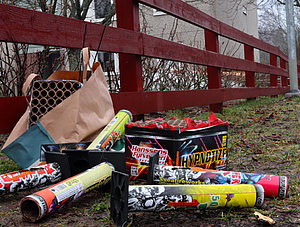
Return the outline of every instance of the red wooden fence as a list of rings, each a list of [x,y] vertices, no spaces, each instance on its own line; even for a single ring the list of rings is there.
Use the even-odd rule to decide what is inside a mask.
[[[289,90],[288,83],[288,72],[286,68],[287,57],[277,48],[253,37],[219,21],[180,0],[166,0],[162,1],[150,0],[116,0],[116,8],[118,28],[108,26],[105,30],[101,47],[101,51],[120,53],[120,78],[121,92],[111,94],[114,104],[115,110],[128,109],[135,115],[193,106],[209,105],[213,111],[221,111],[222,103],[229,100],[277,95],[285,93]],[[85,46],[89,46],[93,50],[98,49],[99,39],[105,26],[92,23],[0,4],[0,41],[24,43],[81,49],[85,31]],[[143,85],[141,56],[158,58],[208,66],[208,89],[204,90],[150,92],[143,92]],[[204,29],[205,33],[205,44],[206,50],[202,50],[147,35],[139,32],[139,3],[149,6]],[[23,112],[27,104],[24,98],[8,98],[0,97],[1,116],[0,133],[6,133],[10,131]],[[246,88],[221,88],[221,71],[222,68],[244,71],[246,72]],[[218,35],[244,44],[245,59],[241,59],[223,55],[219,53]],[[270,74],[270,87],[264,88],[255,87],[255,73],[261,73]],[[262,50],[270,54],[270,65],[254,62],[254,49]],[[279,76],[282,82],[280,86],[276,83]],[[277,66],[277,59],[280,59],[280,66]]]

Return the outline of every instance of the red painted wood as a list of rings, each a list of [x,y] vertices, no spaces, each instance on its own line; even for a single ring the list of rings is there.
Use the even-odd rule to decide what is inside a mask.
[[[120,76],[120,80],[121,92],[138,91],[143,91],[143,81],[142,72],[141,57],[137,55],[125,54],[120,54],[119,57]],[[116,0],[116,5],[117,23],[119,28],[123,28],[135,31],[139,31],[140,27],[139,26],[139,7],[137,2],[132,0]]]
[[[153,92],[133,92],[111,93],[111,95],[115,108],[116,112],[120,110],[125,108],[131,111],[135,115],[145,113],[158,112],[173,109],[178,109],[192,106],[196,106],[207,105],[213,103],[218,103],[236,99],[244,99],[262,96],[276,95],[281,94],[285,94],[290,89],[287,87],[283,88],[278,87],[274,88],[228,88],[201,90],[177,91]]]
[[[281,86],[283,87],[288,86],[288,83],[287,76],[281,76]],[[280,68],[285,69],[286,69],[286,61],[281,58],[280,59]]]
[[[104,27],[103,25],[86,22],[78,20],[50,14],[34,11],[12,6],[0,4],[0,40],[2,41],[26,43],[60,47],[75,48],[81,49],[84,37],[84,31],[86,26],[85,46],[87,46],[94,50],[97,50]],[[104,51],[125,53],[142,54],[142,37],[140,33],[123,29],[119,29],[107,26],[100,49]]]
[[[218,89],[222,87],[221,76],[221,69],[218,67],[213,67],[209,66],[207,67],[208,85],[208,89]],[[207,30],[205,30],[205,44],[206,50],[208,50],[214,52],[219,53],[219,44],[218,35],[215,33],[211,31]],[[214,112],[221,112],[222,110],[222,105],[224,105],[220,102],[221,103],[210,104],[210,110]]]
[[[43,13],[6,5],[0,4],[0,19],[4,23],[0,23],[0,41],[13,41],[24,43],[28,43],[64,47],[81,48],[83,39],[84,28],[87,24],[85,45],[95,50],[99,47],[98,46],[103,29],[103,25],[89,23],[78,20]],[[133,31],[114,28],[107,26],[100,49],[104,51],[134,54],[167,59],[231,69],[269,73],[280,75],[288,75],[286,70],[281,69],[253,62],[246,62],[241,59],[237,59],[229,56],[224,56],[211,52],[200,50],[168,41],[146,35]]]
[[[271,87],[275,87],[278,86],[277,77],[277,75],[273,74],[271,74],[270,77],[270,85]],[[270,54],[270,65],[278,67],[277,66],[277,56],[273,54]]]
[[[27,107],[27,102],[25,97],[24,96],[21,96],[17,97],[0,97],[0,108],[1,112],[0,117],[1,124],[0,125],[0,134],[4,134],[9,133],[11,132],[14,126],[18,121],[25,111]]]
[[[255,73],[250,71],[246,71],[245,73],[246,81],[246,87],[255,87]],[[254,61],[254,48],[248,45],[245,45],[244,43],[244,52],[245,60]]]
[[[116,52],[121,53],[120,61],[121,73],[121,91],[130,91],[112,94],[116,110],[127,108],[133,111],[135,115],[146,113],[199,105],[216,104],[217,106],[224,101],[243,98],[251,98],[264,95],[274,95],[286,93],[290,87],[280,88],[276,87],[270,88],[249,88],[221,89],[220,68],[233,69],[254,73],[258,72],[283,76],[286,80],[281,84],[288,83],[288,76],[286,65],[279,68],[254,62],[251,57],[253,53],[245,51],[245,60],[222,55],[218,53],[218,41],[216,37],[220,35],[245,44],[251,48],[260,49],[280,57],[283,61],[287,61],[287,57],[279,49],[225,24],[192,7],[183,1],[177,0],[117,0],[118,26],[126,29],[107,27],[101,45],[101,51]],[[93,50],[97,49],[104,26],[77,20],[0,4],[0,41],[8,41],[82,49],[83,35],[86,27],[85,44]],[[141,77],[140,56],[147,56],[203,65],[207,65],[210,79],[208,90],[162,92],[143,92],[143,81]],[[206,45],[207,51],[186,46],[139,33],[138,8],[138,1],[145,4],[169,13],[174,16],[206,29],[205,31],[207,39],[213,38]],[[9,132],[26,108],[26,102],[17,100],[21,98],[16,97],[8,100],[0,98],[1,120],[0,130],[2,132]]]
[[[248,45],[267,52],[270,52],[287,60],[287,56],[282,53],[278,48],[264,42],[256,38],[241,31],[226,24],[221,22],[188,4],[180,0],[165,0],[161,1],[157,0],[137,0],[141,3],[165,12],[176,17],[200,27],[207,29],[216,33],[220,35]]]
[[[196,64],[219,67],[229,69],[233,69],[243,71],[259,72],[269,74],[288,75],[287,71],[279,68],[251,61],[246,61],[242,59],[222,55],[214,52],[197,49],[192,47],[186,46],[166,40],[164,40],[147,35],[143,35],[144,55],[146,56],[178,61]]]
[[[289,87],[281,88],[241,88],[219,89],[200,90],[178,91],[156,92],[133,92],[111,93],[115,109],[116,112],[122,109],[128,109],[135,115],[147,113],[163,111],[173,109],[183,108],[193,106],[207,105],[213,103],[217,103],[237,99],[242,99],[260,96],[284,94],[289,91]],[[22,115],[26,109],[27,105],[26,99],[22,96],[20,97],[0,97],[0,103],[1,113],[0,117],[1,121],[0,128],[0,134],[9,133]]]

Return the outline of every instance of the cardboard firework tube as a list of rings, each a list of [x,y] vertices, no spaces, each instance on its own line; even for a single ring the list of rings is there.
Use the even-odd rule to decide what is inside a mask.
[[[276,197],[282,199],[286,198],[288,191],[288,179],[286,176],[268,175],[264,174],[248,173],[228,171],[220,171],[216,170],[204,169],[197,167],[189,167],[169,166],[154,164],[153,162],[158,163],[154,161],[150,162],[152,170],[148,172],[148,183],[181,184],[245,184],[249,184],[262,185],[264,189],[264,193],[265,197],[272,198]]]
[[[240,184],[234,185],[132,185],[128,186],[128,181],[122,180],[127,174],[118,173],[114,171],[112,177],[111,212],[111,216],[117,225],[123,225],[126,221],[127,213],[137,211],[161,211],[172,210],[180,208],[184,209],[189,208],[202,209],[224,207],[261,207],[264,201],[264,191],[262,185],[244,185]],[[119,182],[125,182],[124,186]],[[127,188],[128,192],[123,189],[121,188]],[[127,206],[127,210],[123,208]]]
[[[41,86],[43,89],[47,89],[49,84],[48,81],[43,81],[41,84]]]
[[[26,221],[31,222],[35,222],[46,216],[48,216],[64,206],[68,203],[72,201],[77,199],[97,187],[105,185],[111,178],[112,170],[115,168],[109,163],[104,162],[75,176],[69,178],[59,183],[38,192],[31,195],[27,196],[21,200],[20,205],[20,209],[23,217]]]
[[[49,98],[48,101],[48,105],[52,107],[55,103],[55,100],[53,98]]]
[[[125,130],[125,124],[130,123],[132,120],[132,115],[130,111],[126,110],[120,110],[104,129],[101,132],[92,143],[88,146],[88,150],[94,149],[105,150],[110,150],[110,149],[117,140],[124,134]]]
[[[39,97],[46,97],[48,93],[45,89],[40,91],[41,96]]]
[[[2,196],[11,193],[28,190],[39,187],[43,187],[60,181],[62,175],[60,167],[56,162],[32,168],[19,171],[12,172],[0,175],[0,196]]]
[[[56,95],[58,98],[62,98],[64,95],[63,91],[60,89],[56,91]]]
[[[49,83],[49,88],[53,90],[54,89],[56,89],[56,83],[52,81]]]
[[[48,97],[55,98],[55,91],[54,90],[50,90],[48,94],[50,96]]]
[[[59,81],[57,84],[57,88],[59,89],[63,89],[65,85],[64,84],[62,81]]]
[[[40,95],[40,91],[36,90],[34,90],[32,94],[33,97],[39,97]]]
[[[39,104],[43,106],[47,104],[47,99],[46,98],[42,98],[38,101],[41,103]],[[48,93],[48,92],[47,91],[47,93]]]

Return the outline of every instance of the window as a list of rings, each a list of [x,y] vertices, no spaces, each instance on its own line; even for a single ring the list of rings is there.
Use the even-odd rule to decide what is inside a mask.
[[[245,15],[247,15],[247,10],[246,6],[243,6],[242,9],[242,13]]]
[[[167,14],[163,12],[155,9],[153,9],[153,15],[156,16],[164,15]]]

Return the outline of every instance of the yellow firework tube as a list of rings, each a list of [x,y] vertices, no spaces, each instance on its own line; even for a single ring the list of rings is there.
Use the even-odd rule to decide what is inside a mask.
[[[132,115],[130,111],[126,110],[120,110],[110,122],[101,132],[92,143],[88,146],[88,150],[96,149],[103,150],[110,150],[114,143],[123,135],[124,135],[125,129],[125,124],[130,123],[131,123],[132,119]]]
[[[177,185],[129,185],[128,181],[129,177],[128,174],[124,174],[113,170],[112,177],[111,205],[110,212],[111,217],[117,226],[125,226],[128,221],[128,212],[145,211],[164,211],[168,210],[193,208],[198,209],[202,209],[224,207],[261,207],[264,201],[264,188],[260,185]]]
[[[248,207],[261,206],[264,200],[264,193],[262,185],[183,185],[153,186],[138,186],[129,186],[128,207],[128,211],[145,211],[154,210],[158,211],[169,210],[180,208],[187,208],[192,207],[198,209],[202,209],[222,207]]]
[[[27,196],[21,200],[20,205],[20,209],[23,217],[26,221],[31,222],[35,222],[46,216],[50,215],[70,202],[82,196],[88,192],[98,187],[107,183],[111,178],[112,171],[115,168],[109,163],[102,163],[82,173],[75,176],[69,178],[61,182],[31,195]]]

